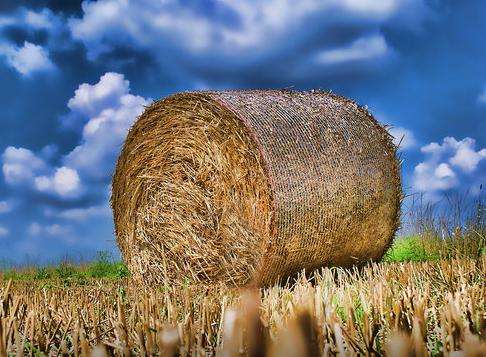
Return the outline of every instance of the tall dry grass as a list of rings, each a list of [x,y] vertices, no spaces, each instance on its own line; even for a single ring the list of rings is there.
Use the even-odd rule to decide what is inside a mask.
[[[466,192],[461,192],[445,195],[438,201],[432,203],[424,200],[422,196],[413,196],[408,199],[409,207],[405,211],[403,227],[407,235],[413,235],[415,242],[415,249],[423,253],[423,258],[430,259],[477,258],[486,253],[486,194],[480,185],[480,194],[474,197]]]
[[[4,281],[0,286],[0,356],[7,352],[16,355],[45,353],[51,355],[69,354],[76,355],[182,355],[259,356],[375,355],[452,355],[459,351],[472,355],[485,355],[486,317],[486,256],[475,259],[461,259],[414,263],[375,263],[359,269],[326,268],[307,277],[301,276],[291,284],[259,290],[229,290],[222,287],[194,289],[188,286],[177,289],[167,285],[157,288],[135,286],[127,281],[91,281],[88,285],[56,286],[54,281],[47,286],[37,283]]]

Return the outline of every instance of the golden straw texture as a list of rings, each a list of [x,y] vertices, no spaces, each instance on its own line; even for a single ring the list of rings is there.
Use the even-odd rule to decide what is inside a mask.
[[[124,258],[135,279],[148,283],[159,282],[175,284],[194,283],[224,283],[239,286],[251,283],[266,285],[305,269],[310,270],[326,265],[346,266],[380,258],[390,243],[398,225],[401,194],[399,166],[391,136],[367,111],[349,100],[326,92],[264,91],[227,91],[223,92],[197,92],[176,94],[151,105],[130,130],[114,173],[112,201],[117,239]]]

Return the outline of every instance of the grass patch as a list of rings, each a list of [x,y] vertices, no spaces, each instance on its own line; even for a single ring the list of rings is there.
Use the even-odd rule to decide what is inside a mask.
[[[384,256],[383,261],[388,262],[416,262],[443,259],[480,259],[486,252],[486,200],[483,194],[472,200],[465,194],[461,195],[446,196],[440,201],[434,204],[420,202],[416,203],[412,202],[412,207],[408,216],[408,224],[414,234],[409,236],[397,238]]]
[[[470,258],[479,258],[482,254],[486,254],[486,241],[482,234],[464,237],[449,237],[442,239],[433,234],[424,234],[396,238],[391,246],[383,257],[382,261],[390,263],[399,262],[418,262],[469,257]],[[0,270],[0,280],[52,282],[58,281],[68,285],[85,285],[87,280],[100,279],[116,280],[130,276],[129,270],[122,261],[114,259],[111,253],[103,251],[98,253],[96,258],[93,262],[85,264],[76,264],[64,261],[56,265],[20,268],[13,268]]]
[[[415,235],[416,236],[400,237],[395,240],[392,245],[383,257],[383,261],[388,262],[415,262],[440,259],[441,255],[438,251],[430,246],[422,237]]]
[[[13,268],[2,271],[0,275],[4,280],[25,281],[46,281],[50,280],[59,281],[70,283],[84,284],[87,279],[107,279],[114,280],[123,278],[129,276],[129,272],[125,265],[120,261],[115,260],[109,252],[102,251],[98,253],[97,257],[92,263],[78,265],[70,262],[62,262],[57,265],[21,268]]]
[[[442,259],[469,258],[478,259],[484,254],[486,254],[486,241],[484,232],[475,231],[471,231],[464,234],[457,234],[448,236],[441,238],[436,234],[427,233],[422,235],[415,235],[396,238],[392,245],[383,257],[383,262],[413,262],[430,261]]]
[[[93,278],[103,278],[116,279],[123,278],[129,276],[129,272],[126,266],[122,262],[118,261],[114,261],[109,253],[105,252],[99,252],[97,260],[89,265],[86,271],[86,276]]]

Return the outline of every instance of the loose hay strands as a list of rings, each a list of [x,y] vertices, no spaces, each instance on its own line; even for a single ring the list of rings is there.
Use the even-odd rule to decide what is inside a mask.
[[[398,224],[399,208],[401,196],[398,160],[390,136],[367,111],[347,99],[323,92],[257,91],[229,91],[225,92],[201,92],[177,94],[155,103],[141,116],[130,131],[119,159],[113,181],[112,205],[118,242],[124,258],[136,281],[148,283],[158,282],[182,285],[188,283],[243,285],[250,283],[266,285],[294,274],[304,268],[310,270],[326,265],[349,265],[380,258],[390,243]]]
[[[486,256],[476,260],[472,259],[400,264],[371,264],[361,269],[326,268],[308,277],[300,276],[293,286],[280,286],[238,293],[233,289],[224,288],[209,290],[200,286],[192,287],[149,288],[126,282],[92,281],[89,285],[57,286],[55,280],[48,286],[33,282],[0,282],[0,350],[19,355],[44,353],[53,356],[61,354],[105,356],[153,355],[168,356],[175,354],[186,356],[267,356],[376,355],[386,352],[391,356],[427,355],[451,355],[460,351],[469,356],[484,356],[486,346]]]

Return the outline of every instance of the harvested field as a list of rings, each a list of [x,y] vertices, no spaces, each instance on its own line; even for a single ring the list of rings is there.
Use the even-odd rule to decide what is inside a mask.
[[[151,105],[130,130],[118,162],[113,181],[112,202],[118,243],[125,261],[135,280],[149,284],[155,282],[181,285],[188,283],[267,286],[282,278],[292,276],[304,268],[309,271],[324,266],[349,266],[380,258],[391,242],[398,225],[401,195],[399,165],[391,136],[366,110],[349,100],[326,92],[260,91],[230,91],[226,92],[200,92],[176,94]]]
[[[242,291],[225,287],[215,288],[162,286],[157,288],[129,284],[123,280],[112,282],[91,279],[83,285],[70,285],[67,281],[31,282],[2,282],[0,286],[0,353],[57,355],[63,353],[101,356],[107,354],[125,356],[132,354],[169,356],[174,354],[198,356],[218,354],[224,356],[283,356],[350,355],[357,354],[374,355],[385,352],[392,356],[425,355],[427,350],[433,355],[450,355],[454,351],[463,351],[468,355],[480,356],[486,354],[486,289],[485,285],[486,259],[484,255],[478,259],[446,260],[432,262],[395,264],[382,263],[369,265],[361,269],[326,268],[308,278],[302,276],[291,286],[276,286],[260,290]]]

